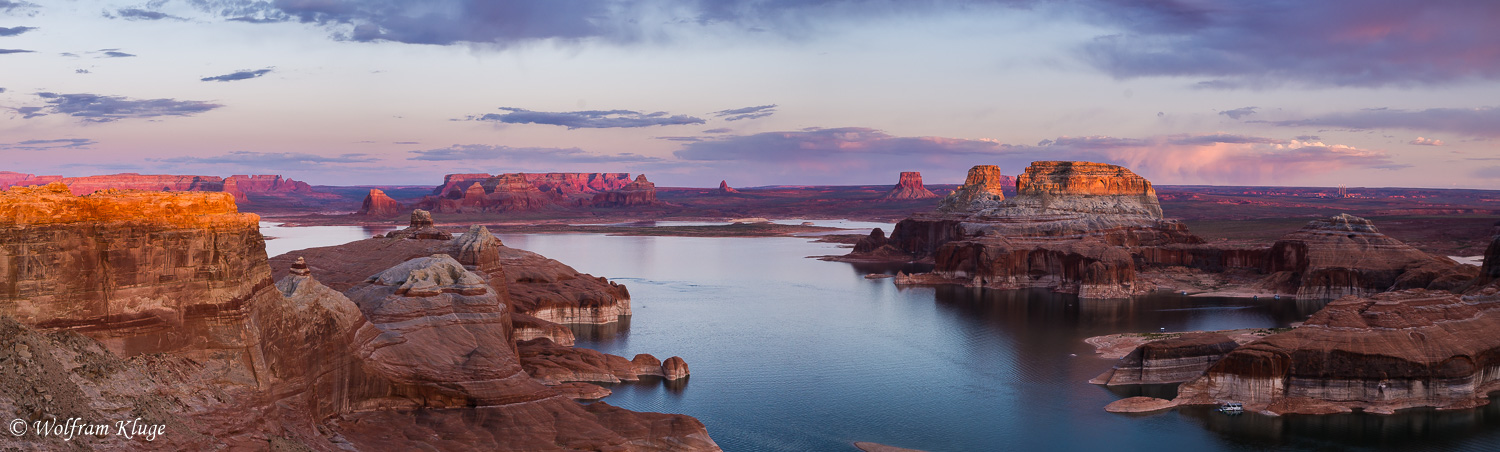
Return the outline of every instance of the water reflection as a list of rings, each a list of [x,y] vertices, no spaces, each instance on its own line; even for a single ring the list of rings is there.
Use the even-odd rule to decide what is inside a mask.
[[[573,333],[576,340],[597,344],[614,344],[617,340],[623,345],[628,343],[628,334],[632,316],[619,316],[617,322],[599,325],[593,324],[570,324],[566,325]]]

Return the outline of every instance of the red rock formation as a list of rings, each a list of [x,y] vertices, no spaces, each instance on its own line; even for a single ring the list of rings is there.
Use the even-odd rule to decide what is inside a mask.
[[[882,200],[915,200],[936,198],[937,195],[926,189],[923,185],[920,172],[902,172],[897,185],[891,190],[883,196]]]
[[[482,173],[474,173],[470,174],[451,174],[445,175],[443,184],[434,189],[432,196],[456,199],[463,197],[463,190],[470,186],[472,183],[481,182],[492,177],[488,174]]]
[[[740,193],[740,191],[731,187],[727,184],[727,180],[721,180],[721,183],[718,189],[718,194],[736,194]]]
[[[977,165],[969,169],[965,183],[940,201],[938,209],[940,212],[955,213],[973,213],[995,208],[1005,199],[1002,188],[1006,185],[999,167],[994,165]]]
[[[35,178],[35,175],[31,174],[6,171],[0,171],[0,189],[5,189],[15,185],[18,183]]]
[[[629,173],[523,173],[527,181],[542,191],[562,193],[568,195],[584,193],[595,193],[623,188],[630,183]]]
[[[1348,296],[1331,303],[1290,332],[1271,335],[1238,348],[1210,367],[1204,375],[1179,387],[1178,404],[1214,404],[1220,401],[1241,401],[1247,409],[1280,414],[1293,413],[1314,414],[1344,412],[1357,408],[1383,414],[1410,407],[1467,408],[1488,404],[1487,394],[1500,388],[1500,336],[1487,333],[1500,329],[1500,297],[1491,294],[1460,297],[1449,292],[1416,289],[1378,294],[1367,298]]]
[[[1283,236],[1269,250],[1268,285],[1283,293],[1295,293],[1298,298],[1337,298],[1347,295],[1368,295],[1384,291],[1411,288],[1454,289],[1472,279],[1471,267],[1462,268],[1450,259],[1430,255],[1379,232],[1369,220],[1345,214],[1326,219],[1314,220],[1299,230]]]
[[[477,180],[458,181],[454,174],[445,186],[465,183],[469,184],[461,189],[456,185],[443,197],[426,197],[418,204],[422,207],[441,213],[507,212],[518,211],[536,211],[557,203],[558,199],[543,192],[526,180],[526,176],[521,173],[513,173]]]
[[[0,174],[0,187],[42,185],[57,182],[67,185],[74,194],[86,194],[109,189],[153,191],[201,191],[230,193],[239,204],[254,201],[251,197],[291,198],[293,203],[305,202],[304,198],[325,199],[337,198],[337,195],[315,192],[308,184],[288,179],[284,179],[277,175],[233,176],[227,179],[214,176],[172,175],[144,175],[133,173],[79,177],[39,176],[16,173]]]
[[[670,381],[682,379],[688,377],[690,372],[686,363],[681,357],[673,356],[662,363],[661,370],[665,379]]]
[[[365,198],[360,209],[356,214],[380,218],[388,218],[399,214],[402,210],[399,203],[385,194],[382,190],[376,189],[371,189]]]
[[[595,207],[617,208],[622,207],[647,206],[658,204],[656,193],[655,184],[648,181],[643,173],[637,177],[635,181],[620,189],[596,194],[590,204]]]
[[[851,259],[908,257],[933,260],[934,270],[931,275],[902,275],[896,283],[954,283],[1005,289],[1045,287],[1090,298],[1119,298],[1149,291],[1151,287],[1135,284],[1135,251],[1146,248],[1203,243],[1180,223],[1160,218],[1160,209],[1149,183],[1121,167],[1083,162],[1035,162],[1022,177],[1027,185],[1013,197],[994,203],[1000,195],[992,188],[999,169],[982,165],[971,170],[971,181],[942,203],[948,210],[929,215],[916,215],[899,223],[882,246],[874,235],[861,241]]]
[[[224,180],[227,185],[232,180],[241,192],[256,194],[279,193],[310,193],[314,191],[308,183],[283,178],[279,175],[234,175]]]
[[[1188,333],[1177,337],[1152,341],[1141,345],[1122,358],[1115,366],[1090,382],[1096,384],[1114,385],[1179,383],[1197,378],[1212,364],[1239,346],[1234,340],[1220,333]]]

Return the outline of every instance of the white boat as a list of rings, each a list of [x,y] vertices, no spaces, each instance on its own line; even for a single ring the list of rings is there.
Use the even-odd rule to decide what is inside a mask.
[[[1219,411],[1228,414],[1235,414],[1242,413],[1244,409],[1241,403],[1237,402],[1228,402],[1220,405]]]

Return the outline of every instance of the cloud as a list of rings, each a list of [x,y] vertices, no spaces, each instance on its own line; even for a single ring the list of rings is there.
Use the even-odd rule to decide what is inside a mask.
[[[1500,27],[1493,26],[1500,13],[1500,3],[1452,1],[1413,2],[1400,0],[1335,0],[1315,2],[1247,2],[1235,0],[1203,0],[1188,2],[1165,2],[1153,0],[1084,1],[1084,19],[1115,29],[1116,33],[1094,39],[1079,50],[1086,61],[1119,79],[1156,76],[1208,78],[1197,86],[1214,89],[1269,86],[1287,83],[1315,86],[1360,86],[1364,87],[1451,84],[1471,80],[1500,78],[1500,57],[1491,44],[1500,40]]]
[[[135,57],[136,55],[118,51],[116,50],[110,50],[106,51],[102,51],[105,58],[116,58],[131,57]]]
[[[1487,167],[1482,167],[1473,171],[1472,175],[1479,178],[1492,179],[1500,179],[1500,166],[1491,166]]]
[[[1430,139],[1419,136],[1415,139],[1407,143],[1412,145],[1435,146],[1444,146],[1445,144],[1442,140],[1434,139]]]
[[[238,71],[228,74],[218,76],[206,77],[200,79],[201,81],[210,82],[208,81],[225,82],[243,80],[260,77],[272,71],[272,67],[258,70],[246,70]]]
[[[188,116],[213,110],[223,105],[199,101],[186,101],[171,99],[131,99],[124,97],[82,93],[72,94],[61,94],[46,92],[41,92],[36,94],[47,104],[39,107],[22,107],[14,109],[25,118],[30,118],[54,114],[61,114],[76,117],[89,122],[109,122],[121,119],[153,118],[165,116]]]
[[[1229,110],[1221,111],[1217,114],[1228,116],[1232,119],[1237,120],[1247,116],[1253,115],[1258,107],[1250,106],[1252,107],[1245,107]]]
[[[162,20],[166,19],[177,20],[188,20],[184,18],[160,12],[147,10],[136,8],[124,8],[116,11],[114,15],[106,11],[103,16],[113,19],[117,17],[122,19],[131,20]]]
[[[703,137],[691,136],[663,136],[661,137],[652,137],[660,140],[672,141],[687,142],[694,142],[703,141],[708,138]]]
[[[0,54],[5,54],[26,53],[30,53],[35,52],[31,50],[15,49],[0,49]]]
[[[36,8],[38,5],[24,1],[4,0],[0,0],[0,11],[9,12],[16,9]]]
[[[2,93],[6,92],[6,88],[0,87],[0,93]]]
[[[588,153],[578,148],[518,147],[473,144],[465,145],[456,144],[445,148],[411,151],[412,156],[407,160],[424,161],[444,161],[503,160],[506,165],[531,165],[583,164],[600,163],[627,164],[661,162],[660,158],[628,153],[605,155]]]
[[[1284,127],[1331,127],[1357,129],[1385,129],[1389,128],[1444,132],[1480,137],[1500,137],[1500,108],[1495,107],[1467,108],[1434,108],[1422,110],[1409,110],[1382,108],[1343,112],[1337,112],[1301,119],[1270,121],[1256,121]]]
[[[702,131],[702,133],[711,134],[720,134],[732,132],[732,129],[726,128],[713,128],[715,129],[710,129]]]
[[[37,29],[34,27],[19,26],[17,27],[0,27],[0,37],[16,36],[29,31]]]
[[[98,143],[91,139],[51,139],[49,140],[29,140],[13,143],[0,143],[0,149],[33,151],[59,149],[72,149],[87,148]]]
[[[235,165],[284,169],[301,165],[346,164],[357,163],[369,163],[378,161],[378,159],[362,153],[348,153],[331,156],[303,153],[271,153],[240,151],[234,151],[222,155],[206,157],[186,156],[163,158],[149,158],[145,160],[156,162],[180,164],[201,165]]]
[[[704,124],[704,119],[683,115],[670,115],[666,112],[644,113],[628,110],[553,112],[541,112],[509,107],[502,107],[498,109],[509,112],[504,114],[487,114],[479,116],[472,116],[467,119],[515,124],[540,124],[564,126],[569,129],[588,128],[630,128],[654,126]]]
[[[733,121],[745,119],[754,119],[769,116],[775,113],[775,109],[778,105],[773,104],[724,110],[718,111],[713,113],[716,117],[723,118],[727,121]]]
[[[77,74],[88,74],[92,72],[86,69],[76,69],[75,72]]]
[[[976,164],[997,164],[1018,170],[1034,160],[1084,160],[1123,165],[1159,183],[1251,183],[1286,180],[1302,180],[1326,172],[1345,169],[1393,169],[1402,167],[1385,152],[1330,144],[1221,133],[1165,135],[1137,138],[1099,136],[1079,137],[1062,136],[1032,145],[1002,144],[994,141],[939,137],[897,137],[876,129],[848,127],[721,137],[686,143],[674,156],[707,172],[755,174],[772,180],[829,183],[869,183],[868,175],[914,171],[932,172],[931,181],[960,180],[965,169]]]

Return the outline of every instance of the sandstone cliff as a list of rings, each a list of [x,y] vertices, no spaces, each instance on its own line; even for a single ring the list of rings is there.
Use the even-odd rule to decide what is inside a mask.
[[[656,188],[654,183],[649,182],[644,174],[638,176],[635,180],[621,189],[599,193],[594,196],[590,203],[594,207],[616,208],[621,207],[647,206],[659,204],[656,194]]]
[[[1481,294],[1461,297],[1448,292],[1415,289],[1363,297],[1348,296],[1335,301],[1289,332],[1268,336],[1234,350],[1209,368],[1206,374],[1180,387],[1177,404],[1213,404],[1222,401],[1241,401],[1247,409],[1279,414],[1293,413],[1314,414],[1344,412],[1357,408],[1383,414],[1410,407],[1467,408],[1488,404],[1488,393],[1500,388],[1500,336],[1486,333],[1500,328],[1500,296]]]
[[[974,213],[996,208],[1005,198],[1003,191],[1004,181],[998,166],[992,165],[976,165],[969,170],[965,182],[953,192],[940,201],[938,211],[950,213]]]
[[[1272,246],[1268,254],[1267,284],[1279,292],[1296,294],[1298,298],[1331,299],[1351,295],[1368,295],[1385,291],[1411,288],[1454,289],[1464,284],[1474,276],[1471,271],[1444,257],[1433,256],[1383,234],[1369,220],[1344,214],[1325,219],[1314,220],[1299,230],[1285,235]]]
[[[1188,333],[1177,337],[1153,341],[1143,344],[1122,357],[1117,365],[1094,379],[1090,383],[1111,385],[1180,383],[1197,378],[1211,365],[1238,347],[1238,342],[1220,333]]]
[[[396,216],[402,212],[400,204],[396,201],[385,194],[382,190],[376,189],[371,189],[365,198],[360,209],[356,214],[380,218],[387,218]]]
[[[923,184],[920,172],[902,172],[897,185],[896,185],[880,199],[887,200],[915,200],[936,198],[937,195],[926,189]]]

